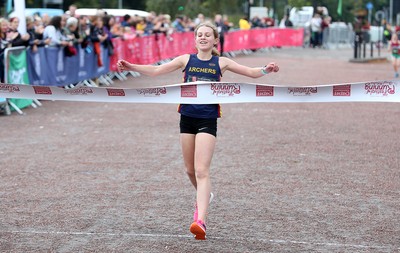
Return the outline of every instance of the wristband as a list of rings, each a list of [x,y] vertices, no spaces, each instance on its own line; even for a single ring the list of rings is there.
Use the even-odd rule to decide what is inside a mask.
[[[270,72],[267,72],[265,68],[267,66],[265,66],[261,69],[261,73],[264,75],[266,75]]]

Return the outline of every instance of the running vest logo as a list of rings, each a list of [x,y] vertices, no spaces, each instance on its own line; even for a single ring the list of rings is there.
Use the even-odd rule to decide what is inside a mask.
[[[318,91],[317,87],[297,87],[293,88],[288,88],[288,93],[293,95],[294,96],[309,96],[313,94],[316,94]]]
[[[93,90],[91,88],[85,87],[80,87],[82,88],[72,89],[65,90],[63,91],[67,94],[74,95],[84,95],[93,94]]]
[[[373,97],[379,97],[393,95],[396,93],[395,88],[396,88],[396,84],[392,82],[388,81],[383,81],[385,82],[373,82],[365,83],[365,93],[368,94]]]
[[[217,65],[214,63],[209,63],[209,66],[214,67]]]
[[[212,94],[218,96],[218,97],[229,96],[233,96],[238,95],[241,93],[241,89],[240,84],[232,84],[216,83],[212,83],[210,87]]]
[[[256,85],[256,95],[257,97],[270,96],[274,96],[274,87],[272,86],[266,86],[260,85]]]
[[[34,90],[35,94],[44,95],[52,95],[52,92],[50,87],[38,86],[32,86]]]
[[[20,91],[19,87],[13,85],[5,84],[0,84],[0,92],[5,92],[9,93],[18,92]]]
[[[349,84],[347,85],[339,85],[333,86],[333,96],[351,96],[351,85]]]
[[[214,74],[215,76],[216,72],[216,69],[208,68],[192,67],[190,67],[188,71],[188,72],[197,73]]]
[[[125,96],[125,91],[122,89],[118,89],[106,88],[108,93],[108,96]]]
[[[154,88],[136,89],[136,90],[139,95],[143,95],[145,97],[157,97],[161,95],[167,94],[167,89],[164,87],[160,88]]]
[[[185,97],[196,98],[197,96],[197,85],[184,85],[182,86],[181,87],[181,97]]]

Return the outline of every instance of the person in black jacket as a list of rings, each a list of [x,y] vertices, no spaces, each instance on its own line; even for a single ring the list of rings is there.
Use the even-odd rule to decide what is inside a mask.
[[[27,47],[28,45],[29,47],[29,41],[30,37],[29,33],[22,35],[17,31],[19,24],[19,18],[17,17],[14,17],[10,18],[10,28],[8,32],[7,33],[7,38],[11,43],[12,47],[23,46]]]
[[[43,38],[44,27],[41,25],[35,27],[35,25],[34,18],[30,16],[26,17],[27,31],[30,36],[28,43],[28,44],[31,48],[32,51],[35,52],[37,51],[38,47],[42,47],[49,44],[51,40],[50,38],[44,39]]]

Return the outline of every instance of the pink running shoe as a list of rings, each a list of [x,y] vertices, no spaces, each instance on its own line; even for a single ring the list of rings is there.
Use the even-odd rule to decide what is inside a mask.
[[[206,240],[206,226],[203,221],[199,220],[197,220],[192,223],[190,227],[190,231],[193,235],[194,233],[194,238],[197,240]]]
[[[198,220],[198,207],[196,202],[195,204],[195,210],[193,216],[193,220],[194,222]],[[212,201],[214,197],[214,195],[211,191],[210,194],[209,204],[211,204]]]

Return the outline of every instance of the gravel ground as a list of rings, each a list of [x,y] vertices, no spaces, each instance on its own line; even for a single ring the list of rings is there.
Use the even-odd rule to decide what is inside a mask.
[[[185,175],[179,144],[178,114],[175,105],[147,104],[126,104],[43,101],[44,106],[38,109],[25,108],[26,115],[0,116],[2,130],[0,134],[0,252],[400,252],[400,188],[399,139],[400,107],[393,103],[237,104],[223,105],[224,117],[219,120],[218,142],[212,165],[212,181],[215,198],[209,211],[208,241],[197,241],[192,238],[188,229],[191,222],[195,193]],[[223,80],[289,85],[316,85],[393,79],[390,62],[350,63],[351,49],[319,50],[296,48],[284,48],[235,58],[240,63],[251,66],[261,66],[271,61],[278,62],[281,72],[255,80],[227,73]],[[149,86],[177,83],[181,82],[181,73],[176,72],[159,78],[139,77],[114,85],[125,87]]]

